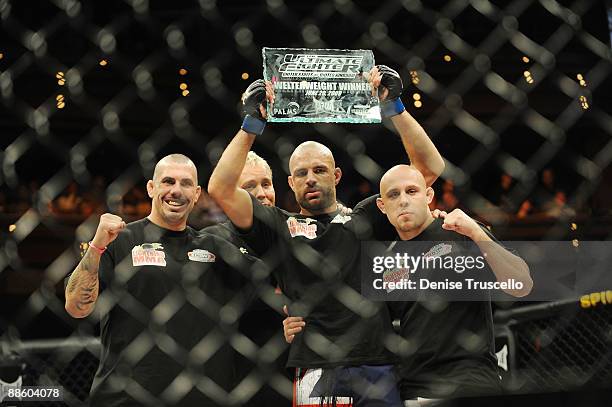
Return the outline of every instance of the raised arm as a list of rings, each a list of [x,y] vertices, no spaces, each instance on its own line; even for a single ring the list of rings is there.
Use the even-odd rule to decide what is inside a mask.
[[[427,186],[431,186],[444,170],[445,166],[444,160],[435,146],[424,130],[416,120],[405,110],[401,114],[390,117],[401,138],[404,147],[412,164],[424,175]]]
[[[106,213],[102,215],[95,236],[82,259],[70,276],[65,292],[66,301],[65,306],[66,311],[74,318],[83,318],[89,315],[93,310],[98,297],[99,289],[99,278],[98,273],[101,256],[106,248],[117,236],[120,231],[125,228],[125,222],[118,216]]]
[[[224,151],[210,178],[208,186],[208,192],[234,224],[241,229],[249,229],[253,222],[253,211],[252,202],[248,192],[239,187],[239,179],[244,167],[248,153],[255,139],[256,135],[260,135],[263,131],[267,115],[263,104],[267,98],[273,102],[273,95],[271,86],[262,80],[257,80],[248,87],[243,96],[243,109],[246,114],[242,127],[234,137]]]
[[[379,94],[381,101],[381,113],[384,118],[390,118],[400,137],[411,163],[422,173],[425,178],[427,186],[431,186],[443,171],[445,166],[443,158],[423,128],[405,109],[400,98],[403,86],[400,76],[395,70],[383,65],[379,65],[370,72],[370,80],[374,89],[380,88]]]

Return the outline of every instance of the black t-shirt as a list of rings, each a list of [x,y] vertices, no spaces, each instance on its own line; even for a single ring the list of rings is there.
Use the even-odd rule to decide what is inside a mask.
[[[224,222],[209,226],[201,230],[201,232],[209,233],[220,237],[230,242],[235,245],[244,253],[254,256],[256,254],[242,237],[242,234],[230,221]],[[273,287],[279,286],[274,277],[275,273],[270,272],[266,279],[262,279],[262,282],[266,281]],[[265,306],[261,301],[257,300],[253,305],[254,308],[259,309],[269,309],[269,306]],[[277,325],[279,328],[281,325]]]
[[[277,280],[283,293],[292,300],[290,314],[305,317],[306,327],[300,335],[296,335],[291,347],[287,366],[307,368],[388,364],[395,362],[395,358],[383,345],[385,338],[393,332],[387,306],[367,300],[360,295],[360,245],[357,235],[355,219],[361,216],[357,213],[347,216],[337,213],[309,217],[290,213],[278,208],[264,206],[253,198],[254,217],[252,228],[242,236],[259,257],[275,272]]]
[[[289,302],[281,295],[275,295],[274,290],[278,285],[272,273],[266,279],[262,278],[257,297],[250,305],[248,310],[243,314],[240,320],[240,332],[261,348],[274,341],[281,343],[284,350],[273,360],[254,359],[238,356],[236,364],[236,372],[239,380],[258,370],[262,372],[281,374],[292,380],[293,374],[289,374],[289,370],[284,368],[288,355],[289,346],[283,340],[282,323],[285,316],[282,310],[283,305]],[[202,229],[202,231],[222,237],[250,254],[255,254],[240,236],[240,232],[229,222],[222,222]],[[248,404],[253,406],[266,405],[281,405],[287,400],[274,389],[274,383],[264,379],[265,383],[258,392],[251,397]]]
[[[101,293],[96,304],[96,312],[102,312],[101,327],[102,353],[91,391],[91,405],[104,407],[142,405],[205,406],[232,405],[224,392],[230,391],[236,386],[233,368],[233,351],[228,341],[235,332],[237,319],[252,298],[252,287],[245,276],[252,274],[251,267],[264,267],[260,262],[241,252],[238,248],[221,238],[189,228],[179,232],[164,229],[145,219],[129,224],[109,246],[101,259],[99,273]]]
[[[434,398],[469,396],[501,391],[494,342],[494,330],[490,297],[485,294],[481,301],[457,301],[437,303],[432,301],[396,302],[389,302],[392,313],[400,318],[400,334],[406,341],[407,347],[403,351],[399,368],[400,378],[400,389],[403,400],[417,397]],[[435,219],[421,234],[410,240],[430,246],[435,242],[449,242],[454,246],[451,252],[455,255],[481,255],[473,252],[476,247],[469,238],[454,231],[448,231],[442,228],[443,219]],[[386,217],[375,205],[376,196],[363,200],[355,209],[365,214],[370,221],[369,238],[373,240],[398,240],[399,236]],[[428,247],[420,247],[416,244],[415,251],[427,253]],[[486,267],[491,276],[493,272]]]
[[[202,229],[201,228],[201,232],[208,233],[218,236],[230,242],[240,248],[242,252],[247,252],[245,253],[251,254],[251,250],[246,242],[240,237],[240,233],[234,226],[231,222],[228,221],[208,226]]]

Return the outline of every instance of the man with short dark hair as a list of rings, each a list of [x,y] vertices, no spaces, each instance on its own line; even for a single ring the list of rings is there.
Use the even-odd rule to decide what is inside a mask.
[[[94,237],[82,259],[70,276],[66,289],[66,311],[75,318],[85,318],[97,307],[101,315],[101,334],[102,350],[99,368],[93,380],[90,404],[94,406],[215,406],[238,405],[239,401],[229,395],[236,385],[233,369],[234,353],[228,341],[236,331],[236,322],[251,297],[251,286],[241,273],[253,274],[251,268],[264,266],[225,240],[209,234],[197,232],[185,223],[200,194],[196,167],[190,159],[179,153],[162,158],[156,165],[153,178],[147,182],[148,195],[152,200],[151,213],[146,218],[127,224],[118,216],[107,213],[102,215]]]

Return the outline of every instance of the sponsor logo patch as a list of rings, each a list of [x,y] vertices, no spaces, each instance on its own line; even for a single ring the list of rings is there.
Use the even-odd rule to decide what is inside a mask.
[[[316,223],[312,224],[310,223],[315,221],[309,218],[303,219],[296,219],[295,217],[291,217],[287,219],[288,229],[291,237],[303,236],[309,239],[315,239],[317,227]]]
[[[452,249],[452,245],[447,243],[441,243],[436,245],[429,249],[429,250],[426,254],[425,252],[423,257],[428,258],[433,258],[443,256],[448,254],[451,253]]]
[[[343,224],[351,220],[351,216],[349,215],[347,215],[337,214],[332,220],[330,223],[338,223]]]
[[[383,282],[389,282],[398,283],[402,281],[402,279],[409,279],[410,274],[408,268],[402,268],[398,269],[392,269],[386,270],[383,274]],[[395,289],[387,288],[387,294]]]
[[[159,243],[146,243],[133,247],[132,252],[133,266],[143,266],[148,265],[165,267],[166,265],[165,254],[163,250],[163,246]]]
[[[203,249],[195,249],[192,251],[188,252],[188,258],[192,261],[203,262],[208,263],[215,262],[216,258],[215,254]]]

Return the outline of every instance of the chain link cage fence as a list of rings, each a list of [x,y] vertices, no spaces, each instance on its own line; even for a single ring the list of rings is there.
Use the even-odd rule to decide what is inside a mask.
[[[534,393],[545,389],[549,391],[564,391],[581,388],[595,388],[609,385],[612,359],[609,349],[609,335],[611,320],[609,307],[582,308],[576,300],[525,306],[497,313],[499,348],[503,343],[508,345],[507,373],[505,384],[509,391]]]
[[[85,405],[99,356],[99,316],[75,321],[64,311],[64,278],[77,264],[103,212],[108,211],[133,221],[146,215],[151,208],[144,187],[158,159],[174,151],[188,154],[198,166],[201,185],[205,185],[215,163],[238,127],[240,94],[252,80],[261,77],[261,47],[354,48],[373,49],[377,62],[397,69],[404,81],[403,101],[445,157],[446,169],[436,184],[436,208],[447,209],[459,207],[489,224],[499,238],[511,240],[606,240],[610,239],[612,162],[610,4],[596,0],[314,1],[172,1],[131,0],[98,2],[59,0],[28,2],[0,0],[0,114],[2,170],[0,174],[0,333],[2,383],[57,384],[64,386],[64,406]],[[610,386],[611,316],[609,306],[582,311],[576,299],[571,304],[500,308],[496,323],[499,343],[508,345],[506,389],[517,394]],[[273,168],[277,205],[293,211],[296,203],[284,180],[291,151],[302,141],[313,139],[330,146],[344,174],[337,193],[349,207],[375,192],[384,170],[406,159],[398,143],[382,125],[285,124],[269,126],[253,147]],[[245,322],[240,333],[220,337],[237,352],[243,375],[239,385],[218,396],[221,401],[230,393],[248,405],[290,405],[292,396],[292,374],[282,367],[286,358],[278,301],[262,291],[255,306],[238,310]],[[204,193],[189,220],[196,229],[225,220],[223,214]]]

